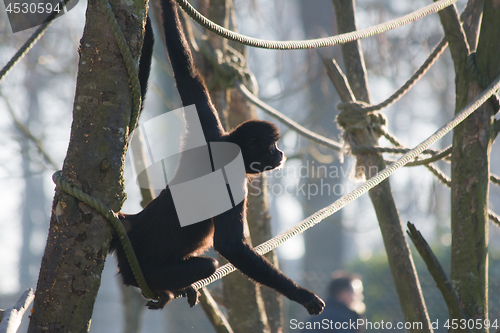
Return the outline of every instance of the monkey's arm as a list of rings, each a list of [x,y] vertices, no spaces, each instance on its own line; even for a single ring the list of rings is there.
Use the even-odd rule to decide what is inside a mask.
[[[214,141],[219,141],[224,131],[211,100],[209,93],[201,76],[195,66],[193,58],[180,21],[175,0],[161,0],[163,24],[167,49],[174,75],[180,97],[184,106],[195,105],[200,119],[205,136],[207,142]]]
[[[253,280],[275,290],[288,298],[301,304],[307,309],[310,314],[318,314],[322,312],[325,304],[319,297],[310,291],[299,286],[294,282],[274,267],[266,258],[259,254],[250,246],[245,238],[242,220],[242,213],[243,205],[242,203],[229,211],[213,218],[215,227],[214,234],[214,248],[223,256],[237,268]]]

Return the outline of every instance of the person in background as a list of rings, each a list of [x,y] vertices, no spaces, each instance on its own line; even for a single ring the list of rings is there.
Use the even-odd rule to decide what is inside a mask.
[[[343,272],[334,272],[328,288],[328,296],[325,309],[320,315],[311,319],[302,331],[302,333],[317,333],[331,331],[338,332],[359,333],[363,332],[363,328],[352,324],[357,322],[357,321],[365,311],[365,305],[363,302],[363,287],[361,277],[356,274],[350,274]]]

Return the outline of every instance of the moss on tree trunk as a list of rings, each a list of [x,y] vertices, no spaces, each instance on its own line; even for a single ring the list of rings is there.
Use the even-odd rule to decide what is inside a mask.
[[[452,234],[451,279],[467,316],[471,319],[488,319],[488,260],[487,256],[488,238],[488,207],[490,155],[492,143],[493,117],[499,108],[493,100],[489,100],[454,130],[453,135],[451,200],[452,204]],[[483,16],[477,49],[476,62],[477,68],[466,67],[457,72],[456,111],[461,109],[481,92],[486,84],[500,74],[500,40],[497,35],[500,30],[500,1],[485,0]],[[489,330],[476,328],[474,332],[486,332]],[[476,47],[472,44],[471,49]]]
[[[63,176],[87,193],[100,199],[115,211],[119,211],[125,198],[123,174],[124,161],[128,143],[131,106],[131,92],[127,72],[116,42],[98,2],[91,0],[88,4],[85,29],[79,48],[80,57],[70,142],[63,168]],[[29,332],[88,332],[94,304],[98,290],[112,232],[107,220],[88,206],[57,189],[53,203],[49,233],[40,271]],[[128,42],[133,56],[137,58],[142,44],[142,29],[145,16],[145,3],[141,2],[130,6],[120,2],[112,1],[114,12]]]

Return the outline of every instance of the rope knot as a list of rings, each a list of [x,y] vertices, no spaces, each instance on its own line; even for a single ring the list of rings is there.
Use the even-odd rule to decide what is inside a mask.
[[[343,102],[338,104],[337,108],[340,112],[336,119],[338,123],[345,131],[349,133],[366,128],[373,129],[373,128],[383,126],[387,124],[387,119],[383,114],[377,111],[373,111],[372,105],[362,101],[354,101],[350,102]]]

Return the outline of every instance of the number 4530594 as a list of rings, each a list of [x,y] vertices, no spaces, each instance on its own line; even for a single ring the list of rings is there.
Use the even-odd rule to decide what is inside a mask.
[[[469,320],[463,319],[449,319],[445,322],[444,327],[448,329],[480,329],[484,328],[487,329],[491,328],[498,329],[498,324],[497,320],[491,321],[487,319],[467,319]]]
[[[54,6],[50,3],[19,3],[9,3],[6,9],[7,13],[12,13],[17,14],[21,13],[25,14],[46,13],[50,13],[54,11],[58,13],[62,10],[59,3]]]

